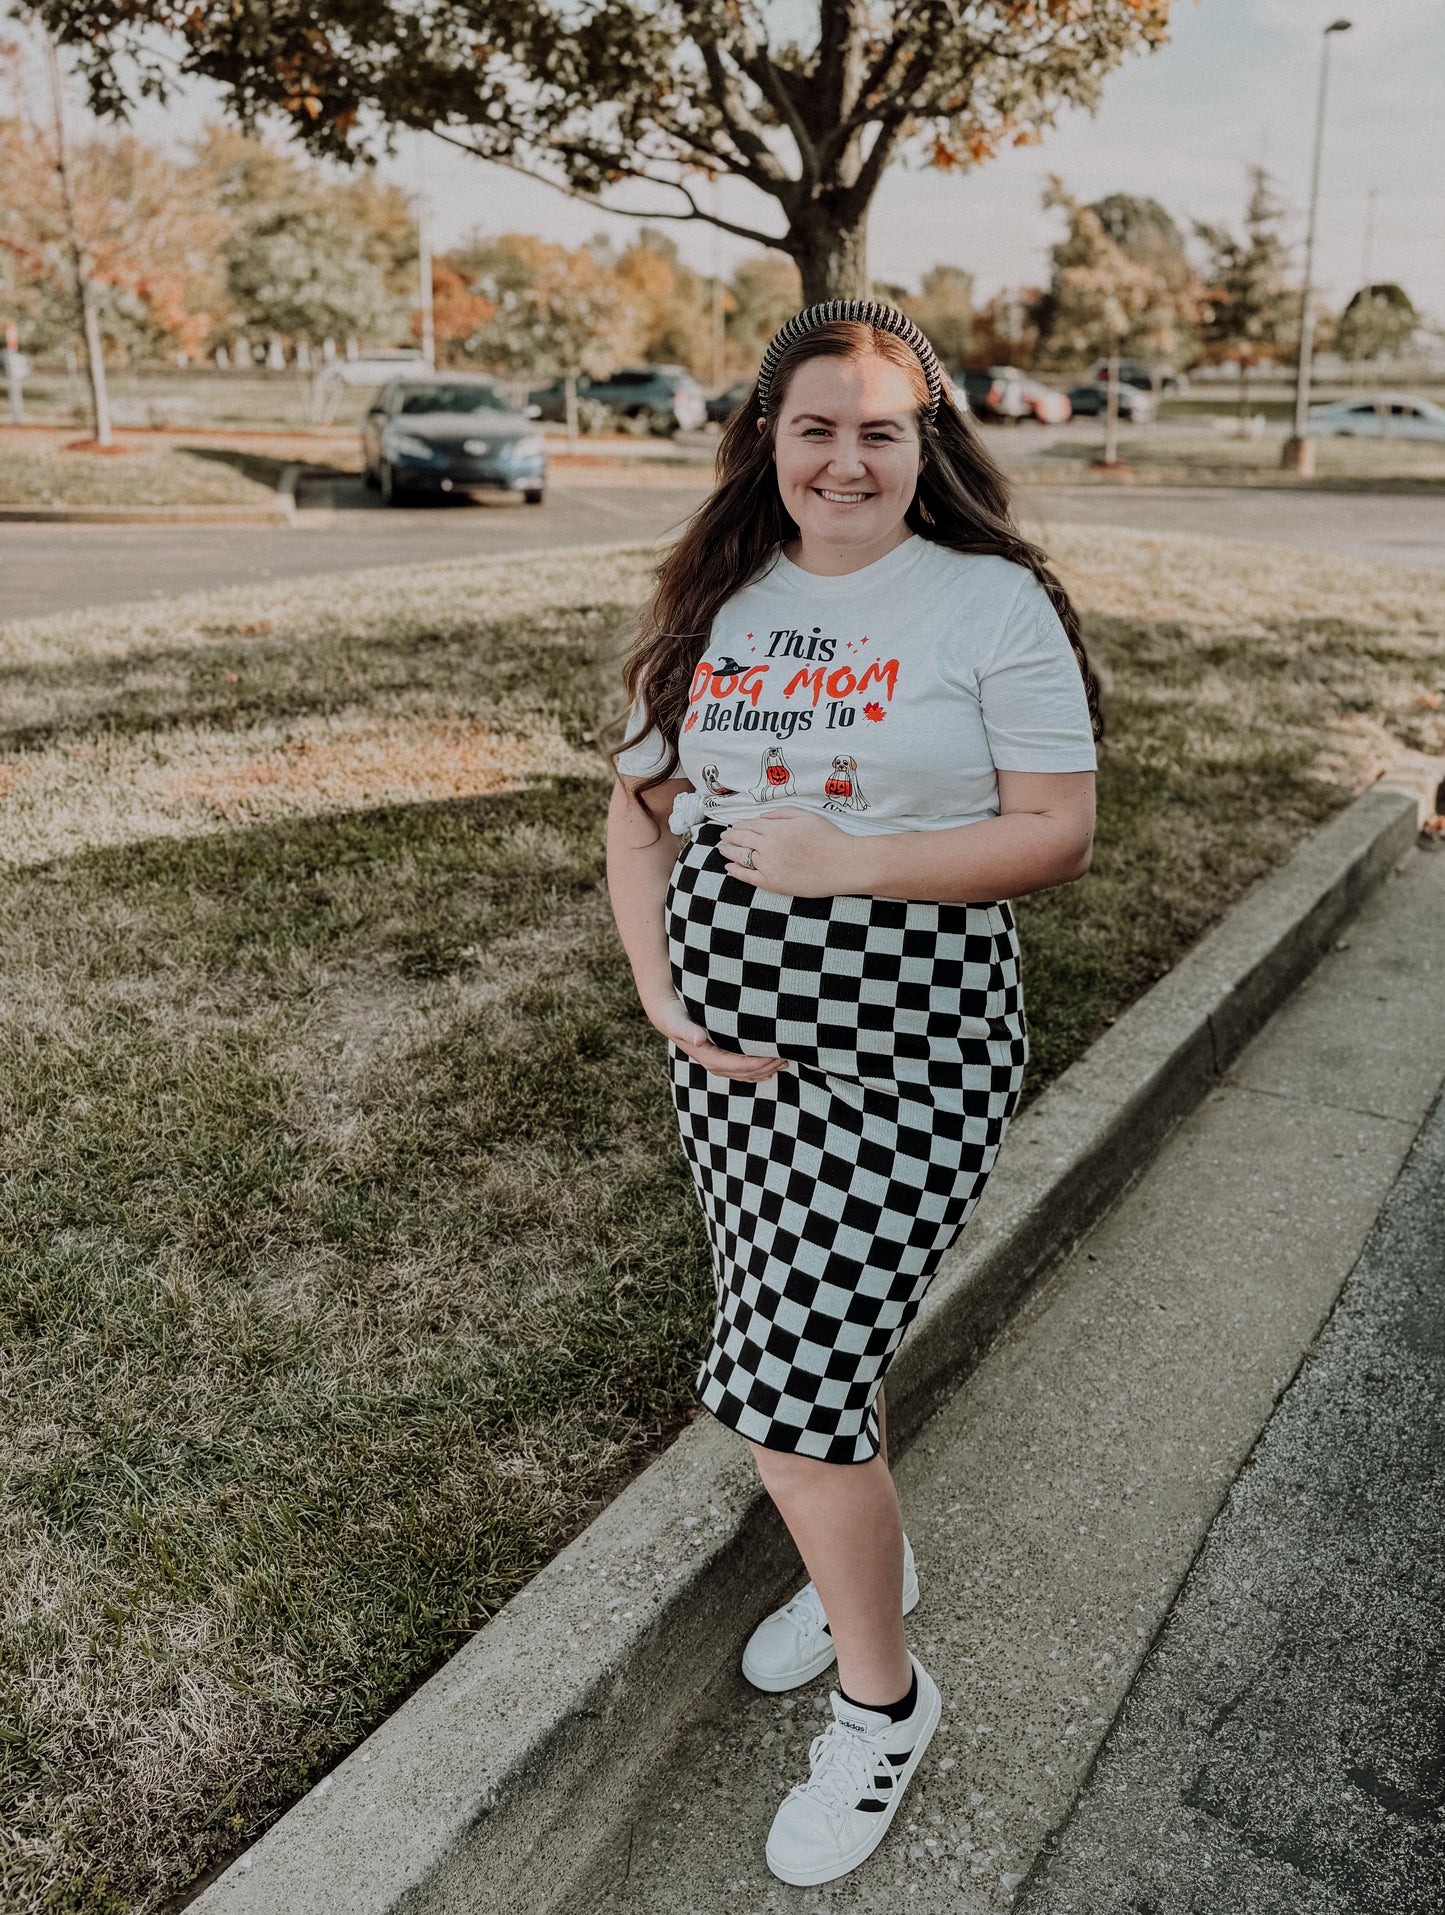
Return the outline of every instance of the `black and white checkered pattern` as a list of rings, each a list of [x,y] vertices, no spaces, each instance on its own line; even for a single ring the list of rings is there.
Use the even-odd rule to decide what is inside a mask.
[[[678,857],[667,895],[666,914],[673,980],[690,1013],[724,1049],[787,1058],[793,1067],[757,1085],[713,1076],[672,1046],[673,1094],[713,1248],[718,1305],[712,1343],[694,1385],[700,1401],[720,1420],[756,1443],[836,1462],[865,1461],[879,1451],[876,1391],[943,1255],[973,1210],[1019,1098],[1028,1050],[1014,921],[1008,903],[948,904],[855,896],[788,898],[731,879],[716,845],[724,827],[704,823]]]

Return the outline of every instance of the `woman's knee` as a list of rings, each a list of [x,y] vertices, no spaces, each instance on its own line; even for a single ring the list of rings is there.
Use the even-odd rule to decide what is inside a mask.
[[[839,1471],[858,1466],[829,1462],[794,1452],[771,1449],[750,1440],[749,1444],[760,1478],[771,1495],[806,1494],[835,1479]]]

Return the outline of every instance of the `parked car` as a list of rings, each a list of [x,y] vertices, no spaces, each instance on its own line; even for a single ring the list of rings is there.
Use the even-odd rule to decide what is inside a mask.
[[[1150,393],[1121,380],[1119,387],[1118,416],[1132,424],[1147,424],[1154,417],[1154,403]],[[1074,416],[1102,416],[1107,412],[1109,385],[1099,380],[1071,388],[1068,396]]]
[[[752,391],[755,383],[752,378],[735,382],[722,392],[706,399],[706,417],[709,422],[721,424],[745,403]]]
[[[1414,395],[1393,393],[1318,405],[1310,407],[1308,429],[1310,436],[1365,436],[1437,441],[1445,440],[1445,407]]]
[[[1072,415],[1072,406],[1067,394],[1040,381],[1024,377],[1021,388],[1024,399],[1034,417],[1039,423],[1052,425],[1066,423]]]
[[[1119,374],[1121,383],[1153,393],[1153,383],[1150,368],[1144,361],[1125,357],[1119,360]],[[1188,388],[1189,381],[1186,375],[1168,366],[1158,368],[1160,391],[1183,392]],[[1109,359],[1099,359],[1090,370],[1088,380],[1092,383],[1108,383]]]
[[[1022,393],[1023,374],[1010,368],[964,368],[951,375],[955,389],[963,391],[970,411],[981,421],[1018,420],[1028,411]]]
[[[622,419],[652,431],[670,434],[682,430],[696,430],[706,422],[706,401],[697,382],[685,368],[669,365],[622,368],[603,381],[580,376],[576,383],[577,397],[604,403]],[[528,394],[543,420],[559,421],[565,419],[565,392],[562,380]]]
[[[467,373],[392,378],[366,415],[361,436],[364,473],[368,485],[378,486],[388,506],[418,493],[446,494],[496,490],[520,493],[527,504],[540,505],[545,496],[546,447],[531,407],[525,415],[514,410],[492,380]]]
[[[979,419],[1012,422],[1032,418],[1047,424],[1063,424],[1070,416],[1071,409],[1066,395],[1016,368],[1003,366],[987,368],[967,368],[952,375],[955,392],[962,391],[969,410]]]
[[[420,347],[392,349],[375,349],[354,360],[336,359],[319,367],[312,382],[311,412],[313,423],[330,423],[335,419],[348,388],[383,388],[394,379],[412,372],[429,375]]]

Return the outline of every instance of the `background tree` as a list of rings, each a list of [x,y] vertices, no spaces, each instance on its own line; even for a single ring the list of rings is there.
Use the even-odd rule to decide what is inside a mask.
[[[1188,257],[1184,235],[1168,211],[1153,197],[1114,192],[1090,203],[1105,232],[1134,262],[1152,268],[1167,285],[1183,285],[1195,277],[1194,269]]]
[[[1361,287],[1351,298],[1339,318],[1335,344],[1338,351],[1351,360],[1392,358],[1398,356],[1410,342],[1421,323],[1421,316],[1399,284],[1384,282]]]
[[[1161,358],[1174,363],[1193,364],[1198,355],[1197,332],[1203,312],[1204,285],[1189,255],[1183,232],[1165,208],[1152,197],[1115,193],[1091,203],[1107,235],[1137,264],[1148,269],[1155,277],[1156,293],[1139,344],[1150,360],[1151,384],[1157,404],[1162,382]]]
[[[975,314],[973,353],[974,362],[983,365],[1012,365],[1025,370],[1032,366],[1040,341],[1039,317],[1046,307],[1048,295],[1044,289],[1030,286],[1001,287]]]
[[[471,352],[471,343],[494,315],[495,309],[489,300],[473,289],[470,277],[461,261],[452,254],[435,255],[432,264],[433,302],[433,330],[438,365],[450,366],[462,365]],[[421,317],[419,312],[412,317],[412,335],[420,340]]]
[[[803,303],[802,281],[796,264],[781,253],[765,252],[742,259],[728,284],[732,303],[726,319],[726,334],[730,355],[747,375],[754,373],[766,346],[776,331]]]
[[[27,60],[18,47],[0,50],[0,285],[6,318],[16,320],[25,346],[33,352],[80,344],[90,380],[97,439],[108,442],[109,399],[105,392],[105,362],[200,351],[225,303],[217,252],[225,220],[188,168],[126,133],[99,136],[67,130],[64,182],[58,167],[57,124],[42,60]],[[81,303],[78,264],[85,282]]]
[[[1033,140],[1065,107],[1096,104],[1104,76],[1129,55],[1166,39],[1171,0],[817,0],[814,6],[771,7],[754,0],[438,0],[420,10],[409,0],[318,0],[304,8],[245,0],[125,0],[29,0],[34,10],[77,49],[99,111],[122,111],[138,91],[163,97],[179,77],[214,81],[244,124],[276,111],[315,152],[346,157],[375,138],[378,125],[425,127],[455,144],[596,202],[616,183],[644,182],[671,196],[644,217],[704,220],[795,259],[807,301],[868,293],[867,222],[884,171],[898,158],[945,167],[975,166],[1006,144]],[[744,182],[775,203],[781,234],[728,217],[695,195],[693,182],[718,172]]]
[[[246,227],[228,262],[228,287],[235,304],[239,323],[247,329],[315,342],[336,336],[390,340],[405,321],[405,305],[390,293],[380,266],[350,248],[321,205],[276,208]]]
[[[1280,233],[1284,210],[1275,196],[1271,179],[1263,168],[1253,167],[1249,172],[1250,186],[1243,233],[1239,238],[1221,226],[1196,222],[1194,229],[1209,251],[1200,319],[1200,334],[1206,359],[1215,364],[1233,360],[1238,365],[1240,420],[1248,414],[1248,375],[1254,366],[1286,359],[1294,349],[1298,330],[1298,292],[1290,286],[1290,250]]]
[[[637,331],[639,314],[626,300],[600,249],[585,247],[570,250],[523,234],[506,234],[495,240],[474,240],[465,251],[474,290],[493,307],[492,317],[474,335],[468,346],[488,369],[536,383],[561,377],[565,386],[568,437],[575,442],[578,426],[576,383],[579,376],[604,377],[627,351]]]
[[[1044,321],[1043,348],[1053,358],[1108,356],[1109,366],[1104,465],[1118,464],[1118,360],[1126,348],[1149,350],[1168,327],[1172,311],[1169,292],[1155,267],[1135,260],[1109,233],[1098,210],[1069,194],[1058,177],[1052,175],[1042,200],[1045,208],[1063,210],[1068,220],[1066,235],[1052,249],[1053,267]]]
[[[927,335],[945,366],[956,369],[966,363],[974,349],[973,275],[958,266],[937,264],[923,274],[919,295],[904,298],[900,303]]]
[[[628,349],[629,355],[654,364],[680,363],[704,379],[711,373],[711,290],[709,282],[681,261],[675,240],[655,228],[645,226],[616,259],[613,269],[623,304],[632,317],[633,337]]]
[[[208,183],[226,219],[225,281],[233,323],[242,329],[311,342],[350,337],[390,342],[401,334],[416,299],[417,244],[414,219],[401,189],[377,182],[369,170],[335,181],[297,154],[284,152],[227,127],[211,126],[204,133],[196,151],[196,172]]]

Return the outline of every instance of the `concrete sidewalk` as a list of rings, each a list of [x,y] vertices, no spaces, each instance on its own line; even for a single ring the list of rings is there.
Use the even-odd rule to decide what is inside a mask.
[[[1066,1826],[1021,1897],[1021,1915],[1193,1915],[1305,1915],[1435,1915],[1445,1904],[1445,1255],[1445,1100],[1440,1101],[1407,1163],[1324,1332],[1240,1476]]]
[[[825,1721],[828,1677],[787,1698],[760,1697],[732,1674],[698,1697],[692,1728],[639,1804],[624,1872],[572,1900],[572,1915],[744,1915],[809,1908],[971,1915],[1018,1906],[1018,1889],[1072,1809],[1225,1498],[1340,1294],[1445,1076],[1445,855],[1413,849],[1352,922],[1335,950],[1171,1136],[1142,1178],[1007,1330],[952,1402],[921,1433],[896,1470],[923,1588],[910,1639],[944,1691],[945,1717],[898,1824],[868,1865],[824,1889],[791,1890],[767,1874],[761,1848],[778,1799],[806,1770],[808,1740]],[[1066,1905],[1095,1914],[1157,1905],[1085,1894]],[[1275,1897],[1270,1915],[1327,1906]],[[1241,1915],[1230,1902],[1178,1902],[1177,1906]],[[738,1616],[738,1646],[757,1617]]]

